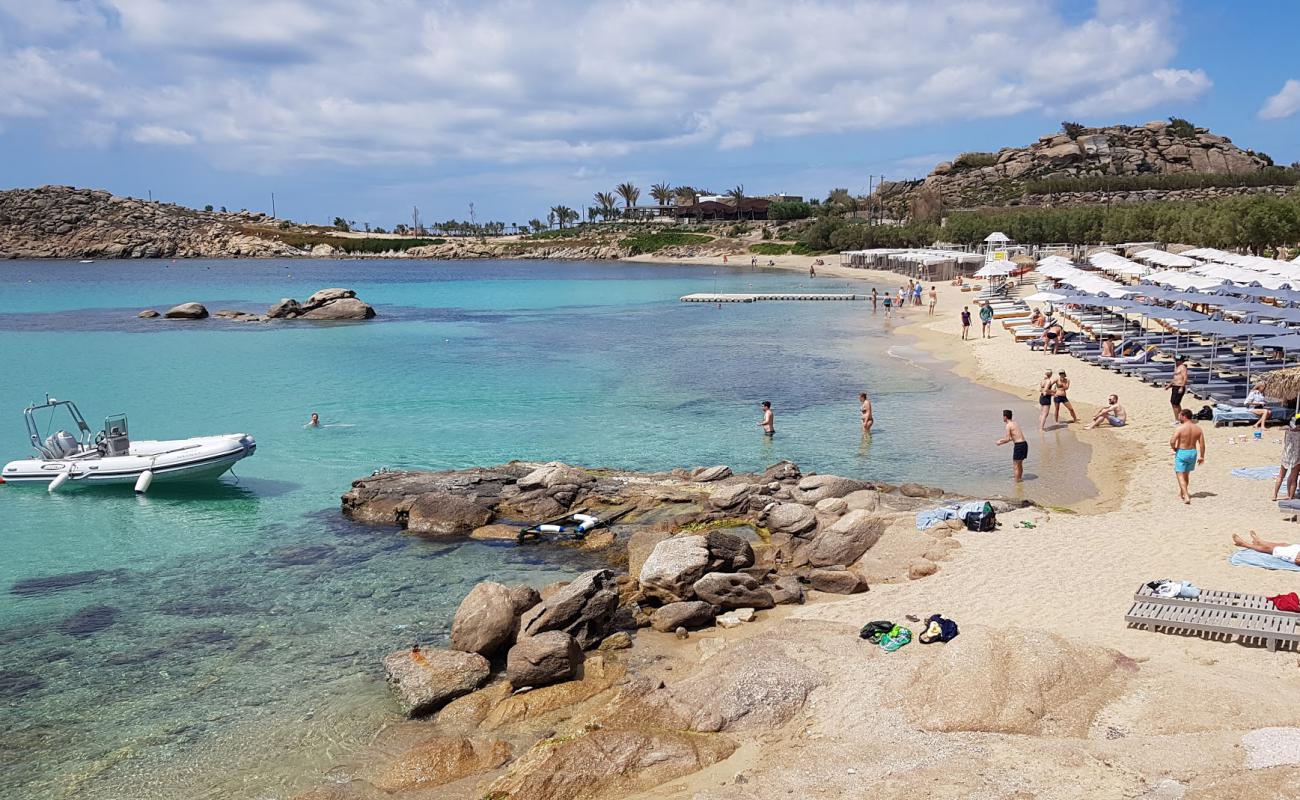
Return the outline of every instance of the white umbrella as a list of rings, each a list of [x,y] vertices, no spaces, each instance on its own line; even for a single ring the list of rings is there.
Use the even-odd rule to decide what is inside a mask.
[[[1038,302],[1047,302],[1054,303],[1067,300],[1069,296],[1047,291],[1041,291],[1022,298],[1022,301],[1027,303]]]
[[[1007,262],[988,262],[973,274],[977,277],[991,277],[1008,275],[1015,266]]]

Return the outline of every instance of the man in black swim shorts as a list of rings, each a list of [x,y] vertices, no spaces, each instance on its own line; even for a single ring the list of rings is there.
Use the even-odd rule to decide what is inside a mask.
[[[1175,360],[1175,369],[1169,385],[1170,391],[1170,401],[1175,422],[1177,426],[1182,411],[1181,402],[1187,390],[1188,372],[1185,355],[1178,355]]]
[[[1028,453],[1028,445],[1018,424],[1013,419],[1013,412],[1009,410],[1003,410],[1003,418],[1007,435],[1002,439],[998,440],[996,444],[1000,446],[1009,443],[1014,444],[1012,453],[1014,478],[1017,483],[1023,481],[1023,465]]]

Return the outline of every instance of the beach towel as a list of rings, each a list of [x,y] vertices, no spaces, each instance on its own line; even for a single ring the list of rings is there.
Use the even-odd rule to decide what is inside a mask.
[[[1246,467],[1233,469],[1231,474],[1236,477],[1245,478],[1255,480],[1272,480],[1277,478],[1278,472],[1278,466],[1269,466],[1267,467]]]
[[[1300,566],[1291,561],[1253,550],[1241,549],[1232,554],[1228,559],[1231,564],[1241,566],[1252,566],[1275,570],[1300,571]]]
[[[916,527],[918,531],[925,531],[935,526],[944,521],[958,518],[958,513],[957,508],[949,506],[919,511],[916,515]]]
[[[1249,410],[1243,407],[1238,407],[1222,405],[1214,406],[1213,413],[1213,421],[1217,423],[1242,421],[1257,422],[1259,417]]]

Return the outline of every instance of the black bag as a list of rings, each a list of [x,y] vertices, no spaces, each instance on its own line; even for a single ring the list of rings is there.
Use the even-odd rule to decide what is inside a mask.
[[[1204,421],[1213,419],[1213,412],[1210,406],[1204,405],[1195,415],[1195,419]]]
[[[996,513],[991,510],[979,512],[967,514],[964,521],[968,531],[989,532],[995,530],[997,525]]]

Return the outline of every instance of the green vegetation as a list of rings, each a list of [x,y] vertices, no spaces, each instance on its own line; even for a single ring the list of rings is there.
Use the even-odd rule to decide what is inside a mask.
[[[630,255],[656,252],[667,247],[707,243],[713,239],[709,236],[675,231],[660,231],[654,232],[640,233],[620,240],[619,245],[628,248]]]
[[[758,255],[775,256],[786,255],[790,254],[795,246],[795,243],[785,243],[762,242],[753,244],[749,248],[750,252]]]
[[[969,152],[961,154],[955,158],[952,164],[955,170],[979,168],[996,165],[998,158],[998,154],[986,152]]]
[[[1063,121],[1061,124],[1063,132],[1072,138],[1076,138],[1084,133],[1087,129],[1082,124],[1070,121]]]
[[[814,208],[807,202],[775,201],[769,205],[769,218],[773,220],[790,220],[805,219],[812,216]]]
[[[1185,173],[1122,175],[1101,175],[1070,177],[1051,177],[1027,181],[1023,190],[1028,194],[1046,194],[1095,191],[1108,192],[1151,189],[1166,190],[1270,186],[1295,186],[1300,183],[1300,170],[1281,167],[1269,167],[1257,172],[1238,174],[1200,173]]]
[[[1025,244],[1118,242],[1131,241],[1195,242],[1199,245],[1220,248],[1247,248],[1257,252],[1300,241],[1300,195],[1294,192],[1283,199],[1267,195],[1238,196],[1200,202],[1161,202],[1030,209],[952,211],[940,236],[946,240],[975,245],[993,231],[1003,231],[1014,240]],[[835,249],[845,249],[835,242]]]
[[[1197,135],[1195,127],[1192,123],[1185,119],[1177,117],[1169,117],[1169,129],[1172,134],[1177,137],[1186,139],[1195,138]]]
[[[938,226],[928,223],[916,222],[901,226],[869,224],[865,222],[850,222],[838,217],[826,217],[818,220],[804,229],[800,236],[797,248],[792,251],[811,254],[881,247],[927,247],[941,237]]]

